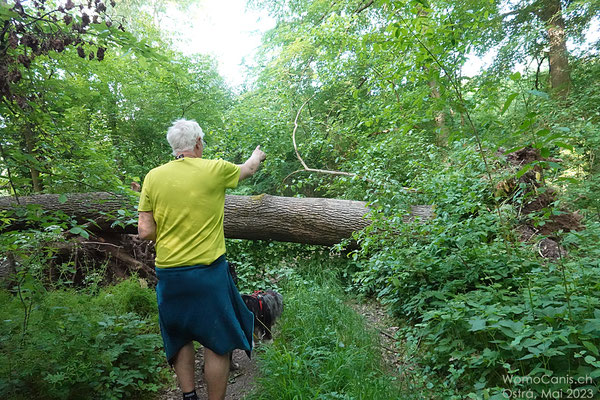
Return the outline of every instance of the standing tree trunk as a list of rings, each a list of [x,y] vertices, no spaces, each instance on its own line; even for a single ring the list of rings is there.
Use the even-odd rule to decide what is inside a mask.
[[[435,120],[437,134],[436,139],[437,145],[443,147],[447,147],[448,143],[448,128],[446,124],[446,116],[443,110],[435,111],[434,121]],[[433,79],[429,81],[429,86],[431,90],[431,97],[438,102],[441,98],[438,82]]]
[[[36,160],[35,153],[35,139],[34,134],[28,123],[24,128],[23,133],[25,141],[26,151],[29,156]],[[33,192],[41,192],[43,188],[40,177],[40,172],[37,165],[32,161],[28,161],[32,184]]]
[[[543,0],[540,5],[539,15],[546,25],[549,43],[549,50],[548,54],[549,62],[551,87],[555,91],[555,95],[560,99],[565,99],[568,95],[570,91],[571,83],[570,71],[568,61],[568,51],[566,45],[567,38],[565,30],[565,22],[562,13],[561,0]]]
[[[448,128],[446,125],[446,116],[443,108],[438,110],[434,111],[434,119],[436,127],[436,142],[438,146],[447,147],[448,143]],[[431,97],[435,103],[439,103],[441,98],[440,88],[438,83],[439,75],[439,67],[434,64],[430,67],[424,66],[423,70],[430,75],[435,72],[435,78],[431,78],[428,80],[428,84],[431,90]],[[419,5],[419,10],[418,15],[424,18],[428,18],[428,12]]]

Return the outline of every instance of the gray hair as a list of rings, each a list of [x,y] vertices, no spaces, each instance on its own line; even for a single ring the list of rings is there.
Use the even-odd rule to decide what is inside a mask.
[[[172,126],[168,130],[166,138],[173,150],[173,155],[186,151],[190,151],[194,149],[196,142],[199,137],[202,139],[204,138],[204,133],[199,125],[196,121],[192,120],[179,119],[174,122]]]

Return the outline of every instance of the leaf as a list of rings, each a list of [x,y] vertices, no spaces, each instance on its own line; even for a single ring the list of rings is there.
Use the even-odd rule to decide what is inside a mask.
[[[571,183],[575,184],[579,182],[576,178],[570,177],[559,177],[558,179],[557,177],[557,181],[562,181]]]
[[[524,131],[525,130],[534,123],[534,120],[532,119],[527,119],[523,121],[519,127],[519,129]]]
[[[588,320],[588,321],[583,328],[582,332],[585,333],[590,333],[596,331],[600,331],[600,318],[595,318],[597,319],[592,319]]]
[[[148,62],[146,58],[147,57],[141,56],[138,57],[138,62],[141,68],[143,69],[147,69],[148,67]]]
[[[9,5],[2,2],[1,4],[0,2],[0,16],[5,16],[9,18],[20,18],[19,14],[14,11],[12,11],[10,6]]]
[[[574,151],[574,147],[573,146],[560,141],[555,141],[554,144],[559,147],[569,150],[572,152]]]
[[[544,136],[550,133],[550,129],[546,128],[542,128],[544,129],[541,129],[536,132],[536,136]]]
[[[553,169],[557,170],[561,169],[561,165],[555,162],[550,162],[552,161],[548,162],[548,166]]]
[[[58,197],[58,201],[62,204],[63,204],[67,201],[67,197],[66,194],[62,194]]]
[[[128,48],[128,49],[125,53],[120,56],[120,58],[124,58],[130,55],[133,51],[131,48]]]
[[[583,346],[597,356],[600,356],[599,350],[598,349],[593,343],[586,341],[582,341]]]
[[[78,226],[77,226],[70,229],[69,232],[73,234],[79,235],[86,239],[89,239],[89,233],[82,228]]]
[[[525,166],[518,171],[515,175],[515,176],[517,179],[524,175],[526,172],[530,170],[533,166],[532,164],[526,164]]]
[[[510,344],[511,347],[514,347],[519,346],[519,345],[521,341],[524,337],[525,336],[517,336]]]
[[[471,327],[468,331],[479,331],[485,329],[486,325],[486,320],[479,318],[471,318],[469,321]]]
[[[510,320],[504,319],[506,320],[502,320],[498,321],[498,325],[510,328],[511,329],[515,332],[520,333],[524,330],[524,326],[523,322]]]
[[[526,147],[526,145],[524,145],[520,146],[514,147],[510,149],[505,152],[505,155],[507,155],[511,153],[515,152],[522,149]]]
[[[595,367],[600,365],[600,362],[597,362],[595,357],[589,355],[584,358],[584,359],[587,363],[592,365],[595,366]]]
[[[549,135],[551,136],[545,138],[545,142],[548,143],[549,143],[555,140],[556,139],[565,137],[564,136],[564,135],[560,133],[556,133],[552,135]]]
[[[539,345],[541,342],[539,339],[535,338],[528,338],[521,344],[525,347],[531,347]]]
[[[510,79],[516,82],[517,81],[521,79],[521,75],[518,71],[510,75]]]
[[[569,340],[563,335],[559,335],[558,338],[562,340],[564,343],[568,345],[569,344],[570,344]]]
[[[535,357],[535,355],[531,353],[528,354],[518,359],[519,360],[525,360],[530,359],[534,357]]]
[[[510,105],[513,101],[519,94],[520,93],[513,93],[511,94],[510,94],[505,102],[503,107],[501,111],[501,114],[504,114],[507,109],[508,109]]]

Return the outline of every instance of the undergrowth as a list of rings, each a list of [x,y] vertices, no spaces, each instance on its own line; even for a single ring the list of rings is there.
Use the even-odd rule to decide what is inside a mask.
[[[534,243],[522,243],[515,232],[518,225],[530,217],[520,215],[518,205],[505,202],[497,209],[484,177],[484,167],[475,152],[466,147],[454,151],[446,166],[424,174],[415,183],[420,193],[404,193],[390,199],[379,199],[391,212],[380,211],[374,218],[374,224],[357,238],[363,247],[353,255],[360,270],[354,276],[354,290],[367,296],[374,296],[389,307],[404,324],[400,339],[415,351],[423,366],[423,373],[437,381],[446,398],[500,399],[517,395],[530,396],[595,398],[598,394],[600,375],[600,302],[598,297],[600,277],[600,225],[592,219],[585,220],[586,227],[584,231],[558,232],[553,237],[563,245],[562,256],[554,260],[541,258],[537,247],[544,237],[538,237]],[[405,204],[435,204],[435,217],[425,223],[405,221]],[[534,221],[539,228],[553,215],[560,215],[562,205],[556,203],[535,217]]]
[[[426,386],[422,380],[416,379],[420,386],[402,381],[389,365],[382,362],[379,332],[368,326],[367,321],[349,305],[357,301],[355,296],[345,293],[343,287],[353,273],[353,262],[345,257],[333,254],[321,247],[279,243],[258,243],[238,242],[229,247],[230,254],[234,249],[245,256],[247,266],[252,270],[254,265],[266,263],[265,268],[272,273],[270,284],[284,295],[284,312],[276,327],[274,344],[258,346],[257,351],[260,374],[256,387],[248,399],[421,399]]]
[[[70,290],[56,290],[45,292],[37,297],[33,303],[27,320],[21,299],[7,291],[0,292],[0,398],[17,400],[33,398],[56,399],[80,399],[85,398],[106,399],[141,398],[159,390],[167,378],[161,339],[158,330],[155,294],[153,290],[142,287],[137,279],[132,278],[115,286],[104,288],[96,295]]]

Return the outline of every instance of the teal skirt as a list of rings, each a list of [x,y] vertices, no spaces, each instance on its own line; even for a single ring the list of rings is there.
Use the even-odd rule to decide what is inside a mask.
[[[168,362],[172,365],[175,357],[180,349],[189,342],[196,341],[218,354],[223,355],[235,349],[245,350],[249,357],[252,349],[252,340],[254,317],[243,301],[231,277],[227,261],[224,254],[211,264],[168,268],[156,268],[158,283],[156,289],[158,304],[160,329]]]

